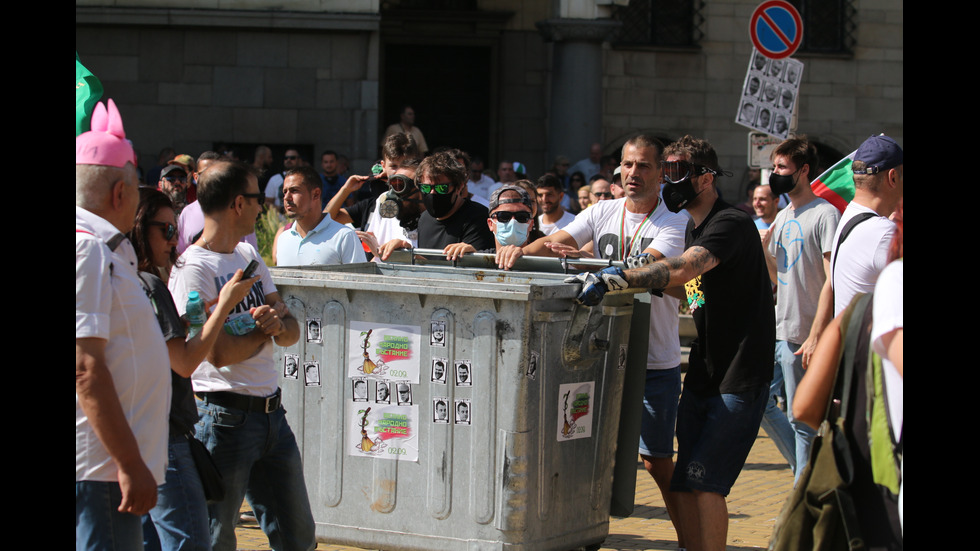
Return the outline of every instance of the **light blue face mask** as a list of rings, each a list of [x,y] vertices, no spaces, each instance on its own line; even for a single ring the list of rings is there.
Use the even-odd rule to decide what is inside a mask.
[[[519,246],[524,244],[527,239],[530,225],[530,222],[524,223],[519,223],[516,219],[512,219],[506,223],[496,222],[496,240],[502,245],[512,245]]]

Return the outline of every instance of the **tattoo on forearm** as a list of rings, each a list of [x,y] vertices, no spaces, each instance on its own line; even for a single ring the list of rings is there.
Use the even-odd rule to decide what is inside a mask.
[[[672,272],[675,276],[682,276],[683,281],[674,282],[675,285],[679,285],[711,269],[717,264],[716,260],[706,248],[696,246],[689,249],[682,256],[666,258],[646,267],[628,271],[627,275],[630,286],[651,289],[663,289],[670,286]]]
[[[667,264],[674,259],[665,259],[648,266],[627,272],[629,283],[631,287],[636,287],[650,289],[664,289],[667,285],[670,279],[670,270]]]

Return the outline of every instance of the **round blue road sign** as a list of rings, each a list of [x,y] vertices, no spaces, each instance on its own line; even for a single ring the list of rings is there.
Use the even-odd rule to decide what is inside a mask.
[[[784,0],[768,0],[757,7],[753,12],[750,23],[750,33],[753,44],[757,50],[765,56],[772,59],[780,59],[791,56],[797,49],[801,43],[803,32],[802,18],[794,6]]]

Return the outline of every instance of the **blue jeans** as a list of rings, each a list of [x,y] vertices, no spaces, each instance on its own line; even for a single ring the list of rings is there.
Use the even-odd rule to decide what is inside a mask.
[[[315,548],[315,527],[303,474],[303,468],[295,437],[288,424],[282,407],[271,413],[251,412],[198,402],[200,420],[196,427],[197,437],[208,447],[222,476],[225,487],[224,501],[209,505],[211,540],[214,551],[234,551],[236,547],[235,527],[243,497],[247,497],[261,527],[269,539],[270,545],[275,551],[309,551]]]
[[[674,433],[681,387],[680,366],[671,369],[657,370],[647,369],[641,420],[641,431],[639,449],[640,455],[651,457],[669,458],[673,456]]]
[[[772,440],[781,454],[785,458],[793,472],[797,473],[795,434],[786,413],[777,406],[777,396],[785,398],[783,371],[778,361],[774,365],[774,372],[769,395],[763,419],[761,425]]]
[[[117,509],[121,503],[122,496],[118,482],[76,481],[76,551],[130,551],[143,549],[142,531],[140,517],[129,513],[121,513]]]
[[[727,496],[742,469],[758,433],[769,393],[768,386],[761,386],[757,389],[739,393],[700,397],[685,388],[680,401],[676,432],[678,443],[677,463],[671,482],[671,491],[689,491],[694,490],[716,493]]]
[[[171,434],[168,446],[168,465],[164,484],[158,487],[158,498],[156,506],[147,515],[143,515],[143,528],[144,546],[147,551],[165,550],[196,551],[211,551],[207,504],[202,485],[190,449],[188,436]]]
[[[800,348],[800,345],[777,339],[775,349],[775,363],[782,371],[786,396],[787,417],[792,428],[795,433],[795,450],[797,467],[795,471],[794,486],[808,461],[810,448],[816,431],[801,421],[797,420],[792,413],[792,407],[796,389],[805,372],[802,367],[802,355],[798,356],[793,354]]]

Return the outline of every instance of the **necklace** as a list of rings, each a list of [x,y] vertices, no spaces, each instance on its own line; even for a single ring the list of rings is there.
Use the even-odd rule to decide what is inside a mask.
[[[634,232],[630,240],[628,246],[626,240],[626,218],[627,214],[626,203],[624,200],[621,222],[620,241],[622,245],[621,254],[621,260],[624,261],[628,256],[632,256],[632,250],[635,245],[643,227],[646,225],[659,203],[659,198],[656,204],[649,210]]]

